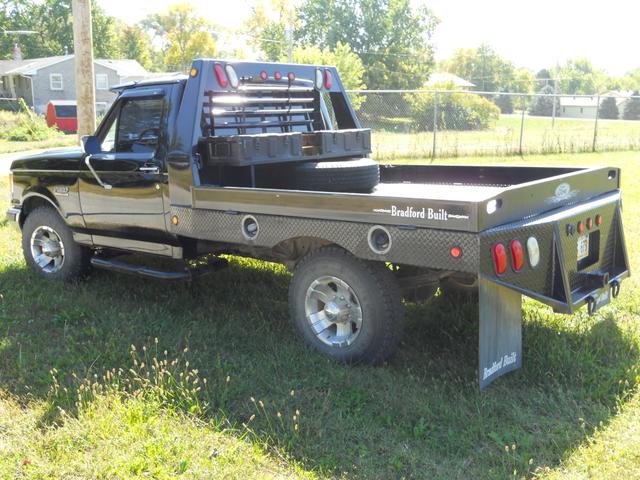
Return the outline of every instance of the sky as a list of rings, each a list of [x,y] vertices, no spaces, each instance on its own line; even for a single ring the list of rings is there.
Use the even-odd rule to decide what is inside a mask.
[[[440,20],[433,39],[438,60],[449,57],[456,48],[472,48],[484,43],[489,44],[502,56],[515,64],[536,71],[576,57],[588,57],[596,67],[606,70],[609,74],[619,76],[632,69],[640,67],[640,56],[636,52],[639,41],[638,22],[640,15],[640,0],[610,0],[596,3],[589,0],[537,0],[533,1],[511,0],[458,1],[450,0],[413,0],[428,6]],[[202,16],[215,23],[233,28],[240,27],[251,12],[252,0],[190,0]],[[178,0],[96,0],[108,13],[130,23],[135,23],[151,13],[164,11]],[[231,44],[244,40],[236,39]]]

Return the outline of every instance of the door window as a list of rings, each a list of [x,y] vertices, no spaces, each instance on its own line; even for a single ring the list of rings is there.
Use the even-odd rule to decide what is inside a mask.
[[[115,143],[115,149],[116,153],[127,152],[139,153],[155,151],[157,147],[161,130],[161,125],[163,109],[163,100],[160,98],[152,99],[136,99],[126,100],[120,111],[116,132]]]

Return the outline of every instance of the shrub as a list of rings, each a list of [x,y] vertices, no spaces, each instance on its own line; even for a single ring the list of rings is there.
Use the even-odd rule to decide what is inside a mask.
[[[619,111],[615,97],[605,97],[602,101],[600,105],[599,112],[599,117],[603,119],[619,119]]]
[[[625,104],[623,115],[624,120],[640,120],[640,98],[637,96],[640,95],[640,92],[636,91],[633,93],[633,97],[628,100]]]
[[[60,132],[56,127],[48,128],[44,118],[31,112],[22,112],[0,112],[0,139],[12,141],[36,141],[45,140],[57,136]]]
[[[544,94],[544,96],[535,96],[530,104],[529,114],[533,116],[552,116],[554,101],[556,106],[556,115],[558,115],[560,111],[560,102],[558,97],[551,96],[554,92],[554,88],[549,85],[545,85],[539,92],[540,94]]]
[[[494,103],[476,94],[450,93],[427,93],[425,94],[413,94],[405,96],[409,106],[410,115],[413,121],[413,127],[418,130],[427,131],[432,131],[434,127],[434,113],[436,97],[437,95],[437,116],[436,120],[438,129],[457,130],[477,130],[491,128],[499,118],[500,110]]]

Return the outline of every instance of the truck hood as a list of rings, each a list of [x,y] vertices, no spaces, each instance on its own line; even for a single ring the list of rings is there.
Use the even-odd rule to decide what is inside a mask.
[[[84,154],[83,148],[79,147],[54,149],[46,151],[23,156],[14,160],[11,165],[11,171],[18,170],[79,170],[79,163]]]

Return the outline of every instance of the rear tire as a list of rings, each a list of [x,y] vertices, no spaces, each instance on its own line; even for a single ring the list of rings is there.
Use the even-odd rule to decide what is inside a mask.
[[[90,258],[90,250],[77,244],[73,239],[72,231],[53,207],[43,206],[37,208],[28,215],[24,223],[22,231],[22,241],[23,253],[27,264],[36,274],[44,278],[55,279],[66,281],[74,280],[85,274],[88,270]]]
[[[342,192],[371,192],[378,184],[380,180],[379,164],[369,158],[361,158],[352,160],[309,162],[285,166],[281,168],[283,187],[304,190],[312,190]]]
[[[341,362],[348,363],[380,364],[394,352],[403,332],[403,310],[399,287],[393,274],[384,264],[361,261],[338,247],[328,246],[310,253],[299,262],[295,270],[289,291],[289,306],[292,320],[299,334],[307,343],[323,353]]]

